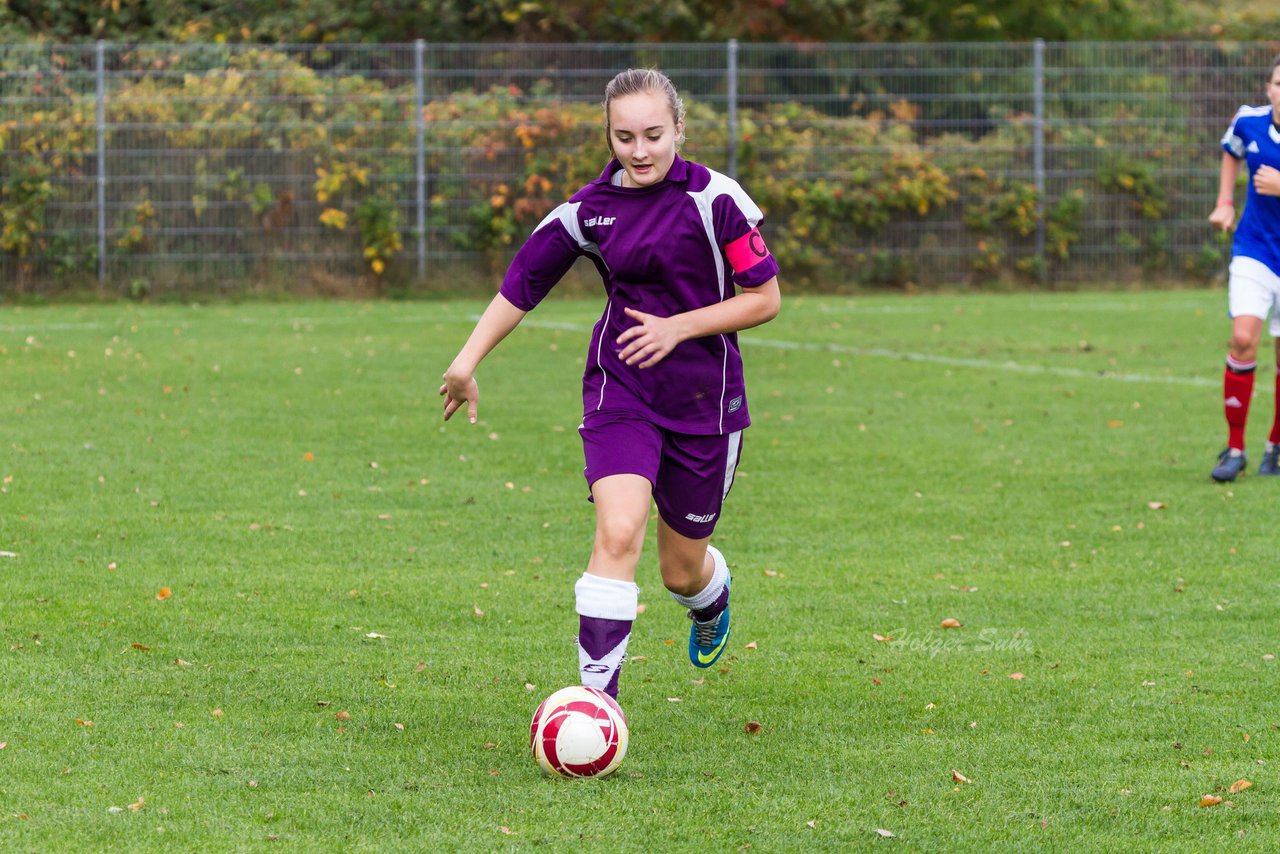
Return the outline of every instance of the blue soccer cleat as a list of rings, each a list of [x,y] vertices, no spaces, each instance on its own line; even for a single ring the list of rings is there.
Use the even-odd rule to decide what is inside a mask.
[[[1267,447],[1258,469],[1258,474],[1268,476],[1276,476],[1280,475],[1280,444],[1275,444]]]
[[[717,617],[709,621],[701,622],[695,619],[691,611],[688,615],[692,621],[689,643],[689,657],[692,664],[700,668],[710,667],[717,661],[725,648],[730,631],[730,616],[728,603],[725,608]],[[728,581],[726,587],[730,586]]]
[[[1247,455],[1242,451],[1237,454],[1232,454],[1232,449],[1227,448],[1218,456],[1218,465],[1211,471],[1211,477],[1218,482],[1232,482],[1245,470],[1247,463]]]

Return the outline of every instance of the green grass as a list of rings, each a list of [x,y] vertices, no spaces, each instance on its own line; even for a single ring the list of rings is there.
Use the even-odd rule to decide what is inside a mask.
[[[579,374],[597,301],[549,301],[482,366],[480,424],[439,422],[438,376],[467,333],[481,302],[7,308],[0,316],[0,551],[0,657],[0,850],[733,850],[778,851],[902,845],[933,850],[1274,850],[1279,734],[1275,524],[1280,484],[1255,476],[1221,487],[1206,476],[1224,439],[1218,379],[1227,329],[1223,292],[1199,292],[790,299],[776,322],[743,335],[754,427],[716,540],[735,570],[734,631],[727,666],[702,674],[685,660],[686,619],[661,588],[651,547],[638,571],[643,604],[621,684],[633,740],[622,770],[604,782],[543,779],[527,750],[527,720],[539,698],[575,678],[573,583],[585,563],[594,524],[581,477]],[[1262,371],[1249,434],[1256,461],[1272,413],[1271,371]],[[1255,785],[1233,796],[1222,789],[1243,778]],[[1209,792],[1232,803],[1201,809]]]

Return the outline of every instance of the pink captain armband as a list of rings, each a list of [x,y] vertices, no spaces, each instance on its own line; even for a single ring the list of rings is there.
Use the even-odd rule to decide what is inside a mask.
[[[764,241],[757,228],[753,228],[748,232],[729,244],[725,250],[727,258],[735,273],[743,273],[769,257],[770,253]]]

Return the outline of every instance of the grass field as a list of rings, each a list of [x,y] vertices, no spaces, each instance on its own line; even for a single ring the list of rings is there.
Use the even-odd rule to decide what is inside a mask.
[[[0,850],[833,850],[877,846],[941,850],[1274,850],[1280,842],[1276,512],[1280,483],[1252,475],[1222,487],[1207,477],[1225,438],[1220,399],[1225,294],[1187,292],[789,299],[777,321],[743,335],[752,415],[740,475],[715,538],[734,570],[734,631],[725,667],[696,672],[685,659],[686,617],[662,590],[651,548],[639,567],[642,604],[620,694],[631,723],[631,751],[620,772],[603,782],[543,779],[528,753],[527,719],[541,697],[576,677],[572,584],[584,567],[594,522],[581,477],[579,372],[598,302],[549,300],[482,366],[480,424],[439,421],[438,378],[483,305],[479,302],[30,307],[0,309]],[[1255,468],[1274,403],[1270,368],[1261,370],[1249,436]]]

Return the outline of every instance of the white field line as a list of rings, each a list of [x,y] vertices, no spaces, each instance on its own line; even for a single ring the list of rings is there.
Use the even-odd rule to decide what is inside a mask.
[[[1212,377],[1192,377],[1160,376],[1112,371],[1099,371],[1021,363],[1011,360],[994,360],[958,357],[883,348],[866,348],[832,343],[826,344],[762,338],[744,334],[739,340],[746,346],[843,355],[983,370],[995,370],[1024,374],[1133,383],[1163,384],[1197,387],[1219,387],[1222,380]],[[90,321],[78,323],[26,324],[0,324],[0,332],[7,333],[62,331],[103,329],[105,324]],[[540,320],[526,317],[521,325],[526,327],[588,333],[594,328],[592,324]],[[283,322],[288,325],[306,325],[361,320],[365,318],[347,316],[334,318],[292,318]],[[438,315],[391,317],[395,323],[424,323],[437,322],[443,318]],[[260,322],[253,318],[239,318],[238,322],[254,325]],[[474,323],[480,316],[471,315],[456,318]]]
[[[827,344],[761,338],[749,335],[740,335],[740,342],[748,347],[757,346],[782,350],[826,353],[985,370],[998,370],[1031,375],[1043,375],[1082,379],[1106,380],[1119,382],[1163,384],[1199,387],[1219,387],[1222,380],[1209,377],[1190,377],[1160,376],[1110,371],[1100,371],[1019,363],[1011,360],[990,360],[948,356],[882,348],[865,348],[831,343]],[[572,323],[543,321],[526,318],[521,324],[530,327],[588,333],[594,326]]]

